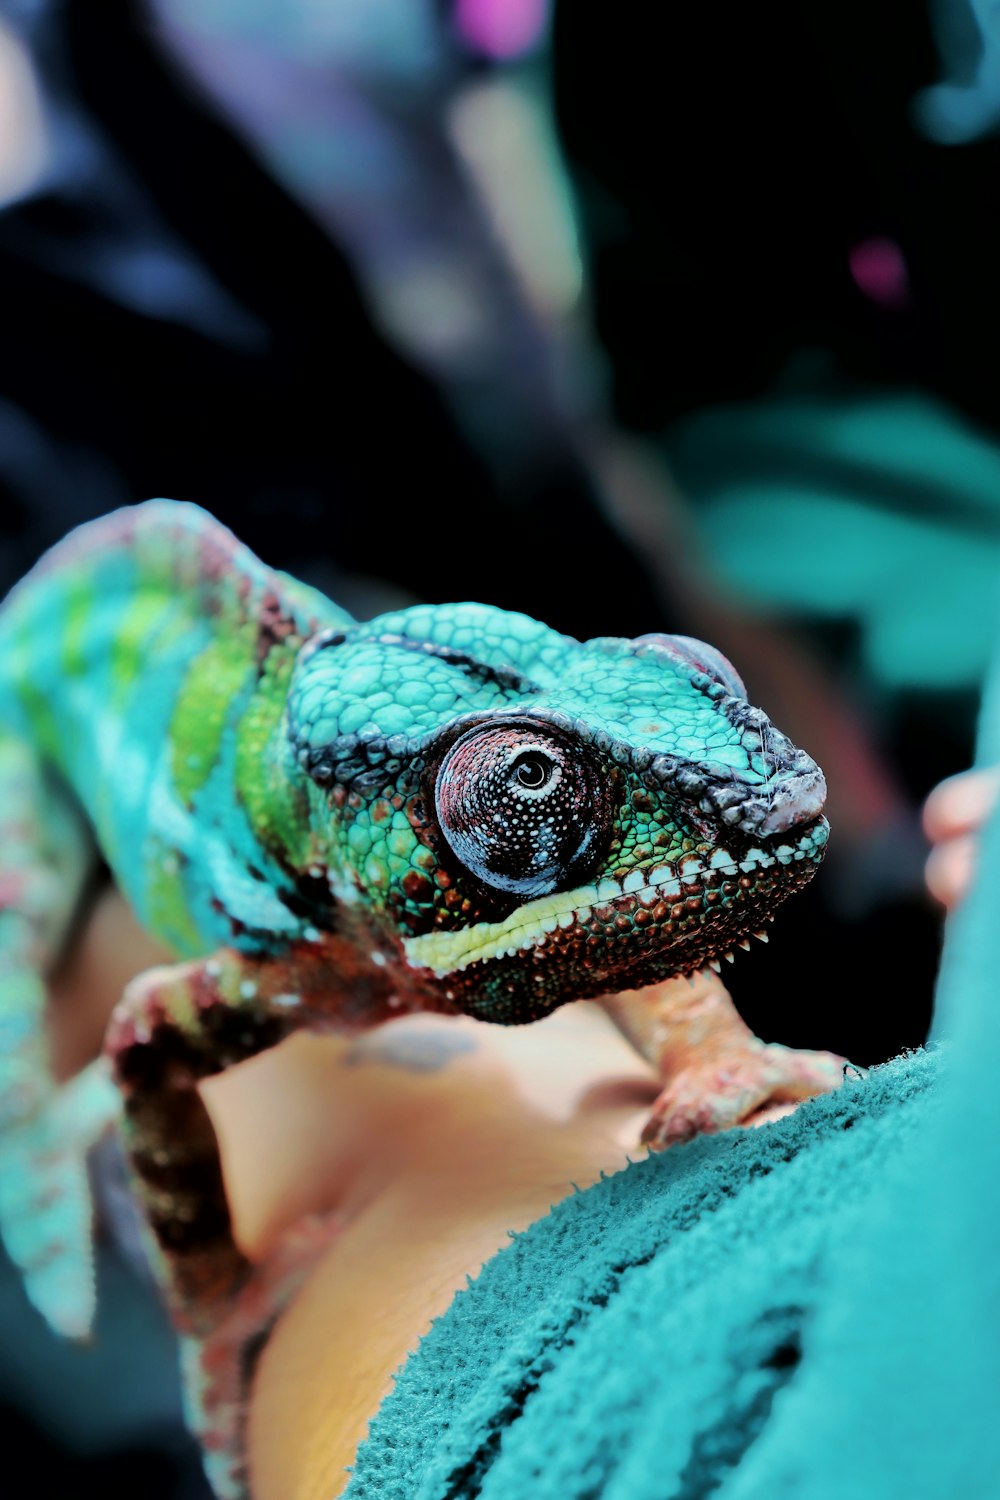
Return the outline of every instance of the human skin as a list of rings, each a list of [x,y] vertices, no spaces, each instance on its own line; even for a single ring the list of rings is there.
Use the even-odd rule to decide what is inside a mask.
[[[351,1051],[365,1057],[343,1090],[343,1050],[310,1043],[284,1059],[306,1113],[336,1146],[314,1147],[300,1184],[301,1201],[336,1182],[342,1231],[275,1330],[258,1367],[250,1423],[251,1468],[257,1500],[309,1500],[340,1491],[356,1446],[391,1382],[391,1374],[459,1288],[487,1259],[573,1189],[626,1166],[655,1093],[655,1080],[596,1008],[577,1005],[528,1030],[502,1031],[465,1022],[405,1021]],[[435,1043],[442,1047],[440,1067],[414,1072],[406,1061],[414,1042],[422,1052]],[[253,1148],[243,1135],[231,1155],[237,1199],[241,1153],[250,1164]],[[224,1106],[232,1116],[240,1105],[231,1086]]]
[[[958,904],[968,889],[975,871],[976,835],[995,804],[1000,790],[1000,767],[966,772],[948,779],[935,788],[926,801],[923,818],[925,830],[933,846],[926,865],[926,881],[930,893],[949,910]]]
[[[329,1215],[337,1230],[326,1251],[279,1321],[259,1361],[250,1406],[249,1443],[255,1500],[317,1500],[340,1493],[357,1444],[391,1384],[392,1373],[465,1281],[517,1230],[526,1228],[568,1193],[628,1164],[658,1089],[655,1076],[595,1005],[570,1005],[530,1027],[500,1028],[468,1020],[416,1017],[397,1021],[352,1043],[302,1036],[202,1086],[223,1147],[227,1187],[241,1248],[262,1265],[302,1215]],[[53,982],[53,1045],[59,1072],[65,1077],[94,1055],[109,1003],[135,971],[162,958],[111,891],[97,905],[73,953]],[[967,890],[974,869],[975,835],[1000,793],[1000,770],[968,772],[942,783],[928,798],[923,821],[933,847],[927,869],[927,888],[950,910]]]
[[[658,1092],[657,1078],[596,1005],[570,1005],[530,1027],[501,1028],[466,1019],[412,1016],[351,1042],[302,1035],[202,1086],[220,1140],[237,1240],[255,1264],[264,1265],[302,1215],[332,1215],[339,1232],[275,1329],[258,1366],[251,1402],[249,1437],[254,1496],[261,1500],[304,1500],[338,1493],[357,1444],[391,1383],[391,1374],[460,1286],[496,1251],[570,1192],[627,1165]],[[113,997],[136,969],[161,959],[117,895],[109,890],[98,903],[75,949],[52,983],[53,1047],[64,1077],[93,1055]]]

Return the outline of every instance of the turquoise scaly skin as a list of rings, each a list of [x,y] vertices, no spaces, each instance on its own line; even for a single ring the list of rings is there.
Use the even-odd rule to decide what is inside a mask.
[[[462,1013],[505,1024],[532,1021],[565,1001],[638,988],[702,969],[752,933],[816,870],[827,840],[821,772],[749,704],[733,667],[707,644],[672,635],[576,642],[527,617],[476,604],[414,607],[359,624],[315,591],[266,567],[206,513],[193,505],[154,501],[107,516],[70,535],[11,593],[0,614],[0,1230],[36,1304],[55,1326],[77,1335],[89,1326],[88,1205],[80,1147],[123,1100],[122,1129],[177,1322],[195,1337],[248,1271],[231,1238],[214,1136],[193,1083],[305,1026],[349,1033],[410,1009]],[[135,981],[114,1016],[104,1064],[61,1093],[49,1081],[42,1028],[45,982],[98,859],[103,857],[143,925],[183,962]]]

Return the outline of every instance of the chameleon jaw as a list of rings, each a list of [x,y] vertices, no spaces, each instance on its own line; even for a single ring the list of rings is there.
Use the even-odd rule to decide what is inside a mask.
[[[761,925],[781,900],[809,879],[823,856],[829,826],[821,816],[796,832],[735,853],[720,843],[712,850],[636,867],[620,878],[606,878],[595,884],[525,902],[501,921],[478,923],[458,931],[435,931],[403,940],[408,965],[429,972],[439,982],[451,979],[456,1001],[474,972],[510,968],[511,976],[500,986],[511,995],[525,988],[517,976],[530,969],[530,992],[538,1002],[525,1019],[550,1009],[568,994],[544,1003],[544,989],[554,966],[542,962],[552,950],[563,950],[573,977],[572,999],[700,969]],[[461,994],[461,1009],[471,1008],[472,995]]]

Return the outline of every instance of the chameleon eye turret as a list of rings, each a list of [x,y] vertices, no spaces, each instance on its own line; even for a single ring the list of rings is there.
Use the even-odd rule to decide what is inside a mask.
[[[730,696],[746,700],[747,696],[746,689],[741,678],[732,663],[716,648],[696,638],[678,634],[650,633],[634,639],[634,647],[658,647],[675,659],[685,661],[691,669],[707,676],[723,687]]]
[[[602,782],[595,759],[586,749],[550,725],[525,717],[500,719],[475,726],[460,737],[447,752],[436,776],[434,799],[441,832],[460,864],[488,887],[525,896],[542,895],[578,884],[592,871],[604,850],[610,822],[606,779]]]

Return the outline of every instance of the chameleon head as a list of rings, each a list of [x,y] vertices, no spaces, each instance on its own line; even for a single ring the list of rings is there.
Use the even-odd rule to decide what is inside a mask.
[[[438,995],[442,1004],[506,1024],[534,1019],[565,1001],[638,986],[700,968],[761,927],[781,901],[811,877],[823,855],[828,832],[822,772],[750,705],[734,668],[712,647],[683,636],[651,635],[631,641],[606,638],[580,645],[522,616],[466,605],[408,611],[315,642],[303,653],[290,702],[290,733],[299,764],[313,783],[314,821],[329,831],[325,854],[335,884],[376,920],[407,984]],[[486,642],[474,656],[463,649],[465,640]]]

